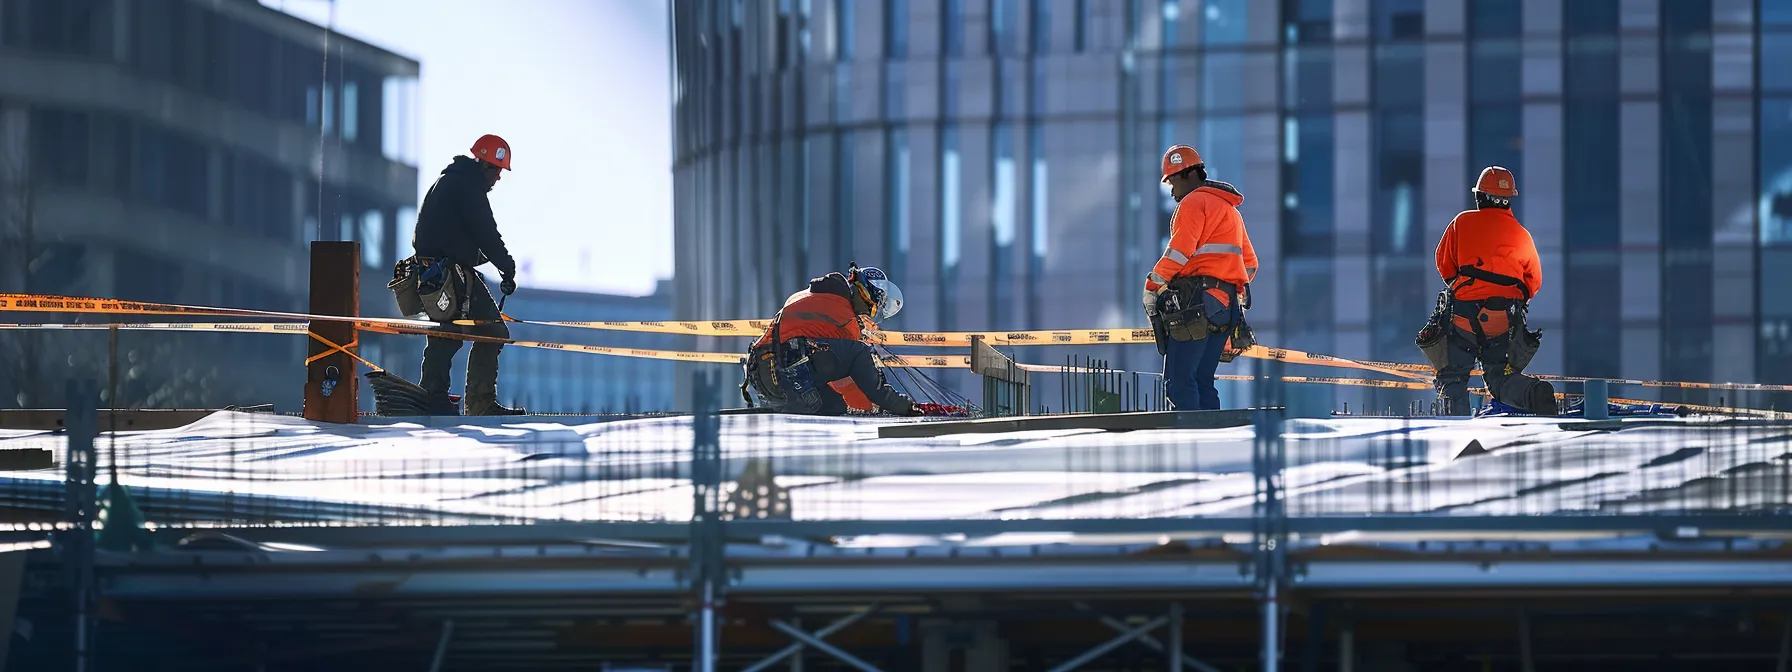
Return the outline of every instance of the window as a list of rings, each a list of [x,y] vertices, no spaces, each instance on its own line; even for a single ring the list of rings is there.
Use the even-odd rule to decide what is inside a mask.
[[[886,253],[892,273],[905,274],[907,266],[907,257],[910,247],[910,151],[905,127],[897,126],[886,130],[886,174],[890,182],[890,191],[886,199],[887,232]]]
[[[1086,51],[1089,45],[1089,0],[1075,0],[1074,50],[1078,53]]]
[[[316,86],[308,86],[306,90],[305,99],[305,119],[307,127],[316,127],[319,123],[321,107],[319,100],[319,88]]]
[[[408,165],[417,165],[418,159],[416,136],[416,113],[415,102],[417,79],[413,77],[386,77],[381,80],[381,88],[378,104],[381,117],[380,140],[382,155],[392,160]]]
[[[963,0],[941,0],[940,20],[942,45],[941,52],[944,57],[951,58],[957,58],[963,55],[964,40],[963,31],[964,19]]]
[[[384,213],[378,210],[369,210],[362,215],[359,239],[361,241],[364,265],[372,269],[379,269],[386,264],[387,244],[385,240]]]
[[[1049,227],[1048,172],[1043,126],[1035,120],[1029,124],[1028,150],[1032,160],[1030,195],[1030,227],[1029,234],[1031,249],[1028,278],[1035,287],[1044,278],[1044,262],[1049,251],[1050,235]],[[1041,328],[1041,313],[1038,292],[1029,291],[1029,323],[1032,328]]]
[[[1032,53],[1036,55],[1042,55],[1050,52],[1052,23],[1051,18],[1051,7],[1055,0],[1033,0],[1031,8],[1030,25],[1029,29]]]
[[[1379,40],[1415,40],[1422,37],[1424,32],[1424,0],[1374,0],[1374,36]]]
[[[989,55],[998,57],[1018,54],[1018,0],[989,0],[991,16],[989,21],[990,31],[987,47]]]
[[[321,120],[322,130],[326,133],[334,132],[335,122],[336,108],[334,98],[336,85],[326,83],[322,89]]]
[[[1328,257],[1332,254],[1333,202],[1335,169],[1332,118],[1328,114],[1301,117],[1287,116],[1284,121],[1284,148],[1282,168],[1282,242],[1286,256]],[[1234,135],[1230,151],[1243,152],[1243,139]]]
[[[1252,0],[1207,0],[1204,7],[1203,26],[1203,34],[1204,42],[1209,45],[1242,45],[1248,40],[1247,10]]]
[[[1375,251],[1383,254],[1404,255],[1427,253],[1431,251],[1418,237],[1424,228],[1417,220],[1421,213],[1420,200],[1425,174],[1423,146],[1424,124],[1422,111],[1407,110],[1378,114],[1375,132],[1377,151],[1375,169],[1377,186],[1372,225]]]
[[[1675,281],[1662,283],[1661,299],[1663,319],[1682,324],[1706,324],[1711,321],[1712,262],[1712,98],[1711,3],[1707,0],[1688,0],[1661,4],[1662,43],[1660,120],[1661,132],[1661,184],[1668,188],[1661,189],[1663,275]],[[1663,329],[1663,376],[1675,380],[1704,380],[1710,375],[1712,350],[1710,329]],[[1663,399],[1676,400],[1702,399],[1705,394],[1667,391]]]
[[[1283,0],[1284,36],[1286,41],[1292,43],[1331,43],[1333,6],[1332,0]]]
[[[356,82],[350,81],[343,84],[342,117],[342,139],[351,143],[356,141],[359,127],[358,86]]]
[[[836,0],[835,6],[834,25],[836,44],[836,59],[843,62],[852,60],[856,42],[854,38],[856,0]]]
[[[1498,38],[1518,38],[1522,32],[1522,18],[1523,0],[1470,0],[1468,34],[1477,39]],[[1476,70],[1477,74],[1485,74],[1484,71]],[[1591,0],[1596,3],[1602,0]],[[1579,3],[1566,3],[1570,5]]]
[[[941,288],[939,306],[942,329],[952,329],[955,322],[956,310],[955,292],[951,290],[956,281],[961,242],[960,161],[957,128],[947,123],[940,130],[940,250]]]
[[[906,58],[908,54],[909,9],[907,0],[886,0],[884,28],[885,32],[885,54],[888,59],[897,60]]]
[[[1001,316],[1014,300],[1013,246],[1016,236],[1017,217],[1016,170],[1014,151],[1013,126],[1006,122],[998,122],[992,126],[991,137],[993,161],[992,172],[993,189],[991,219],[994,247],[990,275],[993,300],[989,302],[989,325],[1001,324]]]

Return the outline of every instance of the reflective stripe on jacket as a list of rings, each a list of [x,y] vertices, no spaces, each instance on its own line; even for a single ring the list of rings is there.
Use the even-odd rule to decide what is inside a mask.
[[[1173,216],[1169,245],[1148,276],[1144,290],[1153,294],[1175,278],[1186,276],[1207,276],[1242,287],[1253,279],[1258,269],[1258,259],[1237,206],[1242,203],[1242,195],[1231,185],[1223,182],[1209,181],[1179,201]]]

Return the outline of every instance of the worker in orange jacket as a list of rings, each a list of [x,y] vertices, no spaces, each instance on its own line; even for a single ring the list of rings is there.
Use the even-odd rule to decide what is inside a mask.
[[[1485,167],[1471,191],[1477,208],[1457,214],[1445,231],[1435,252],[1436,270],[1448,287],[1435,322],[1441,323],[1446,315],[1452,328],[1440,328],[1442,337],[1427,354],[1438,369],[1439,411],[1441,415],[1465,415],[1470,411],[1467,384],[1476,359],[1484,365],[1483,377],[1494,399],[1525,412],[1553,415],[1559,411],[1551,384],[1521,373],[1539,345],[1540,332],[1527,331],[1524,321],[1529,302],[1542,287],[1542,265],[1532,237],[1511,213],[1511,200],[1517,193],[1514,175],[1502,166]]]
[[[1176,410],[1217,409],[1221,407],[1214,375],[1233,328],[1242,322],[1243,312],[1248,306],[1248,286],[1257,272],[1259,262],[1238,209],[1243,197],[1232,184],[1211,180],[1202,158],[1191,146],[1177,145],[1168,149],[1162,159],[1162,182],[1168,185],[1177,204],[1171,223],[1169,245],[1146,278],[1142,303],[1159,336],[1168,399]]]
[[[917,415],[913,402],[885,382],[873,350],[862,341],[861,315],[885,321],[902,308],[902,293],[880,268],[854,266],[845,274],[835,272],[810,280],[809,288],[790,296],[763,335],[750,347],[742,388],[751,387],[769,408],[781,412],[822,415],[842,415],[849,409],[883,412],[902,416]]]

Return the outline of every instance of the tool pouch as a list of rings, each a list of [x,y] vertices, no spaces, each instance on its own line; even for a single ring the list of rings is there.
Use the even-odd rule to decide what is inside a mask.
[[[416,292],[420,300],[422,312],[430,319],[439,322],[447,322],[461,318],[468,306],[467,281],[465,270],[458,264],[446,258],[437,259],[415,258],[417,267],[416,278]]]
[[[1240,314],[1235,323],[1229,337],[1229,342],[1222,351],[1219,360],[1224,363],[1232,361],[1256,344],[1254,337],[1254,332]]]
[[[1173,280],[1158,298],[1158,314],[1169,337],[1177,341],[1195,341],[1204,339],[1213,331],[1205,311],[1204,303],[1199,289],[1191,279],[1186,277]]]
[[[1507,371],[1508,375],[1522,373],[1540,349],[1542,332],[1538,330],[1530,330],[1526,328],[1523,321],[1515,321],[1508,354]]]
[[[418,291],[417,274],[417,265],[414,257],[407,257],[396,262],[393,271],[393,278],[388,284],[388,289],[393,293],[400,315],[410,319],[424,314],[423,303]]]
[[[1434,323],[1428,323],[1417,335],[1416,344],[1426,358],[1430,366],[1435,370],[1440,371],[1448,366],[1448,346],[1447,331]]]
[[[1448,366],[1448,334],[1450,322],[1450,294],[1447,289],[1439,293],[1436,306],[1433,313],[1419,332],[1415,340],[1416,345],[1426,357],[1429,364],[1434,370],[1441,371]]]
[[[781,347],[783,358],[788,359],[791,363],[778,366],[778,382],[785,392],[786,405],[783,410],[795,413],[812,413],[821,409],[822,401],[813,374],[811,363],[811,353],[806,339],[798,338],[788,341]]]

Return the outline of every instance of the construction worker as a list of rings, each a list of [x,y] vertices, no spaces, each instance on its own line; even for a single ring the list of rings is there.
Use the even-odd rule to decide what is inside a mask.
[[[1158,334],[1168,399],[1176,410],[1220,409],[1215,372],[1231,335],[1237,332],[1248,304],[1248,286],[1258,270],[1258,260],[1238,209],[1243,197],[1232,184],[1211,180],[1200,156],[1191,146],[1177,145],[1168,149],[1162,159],[1162,179],[1178,204],[1172,217],[1169,245],[1144,281],[1143,306]]]
[[[450,318],[479,321],[476,325],[443,328],[479,336],[509,338],[509,333],[483,277],[475,268],[489,262],[500,272],[500,289],[506,297],[516,291],[516,265],[498,230],[488,196],[504,170],[511,170],[511,150],[506,140],[491,134],[480,137],[471,148],[471,156],[455,156],[423,198],[412,242],[416,265],[446,270],[459,299],[457,308],[450,309]],[[525,409],[508,409],[497,402],[496,387],[501,343],[474,342],[467,360],[465,402],[467,415],[522,415]],[[434,399],[446,404],[450,383],[450,366],[461,345],[461,340],[429,336],[423,359],[420,386]]]
[[[790,295],[764,334],[750,347],[743,384],[743,397],[749,385],[769,407],[780,412],[820,415],[842,415],[850,408],[906,416],[919,414],[912,401],[885,382],[874,351],[862,341],[861,315],[883,322],[902,308],[902,293],[880,268],[852,266],[846,274],[835,272],[811,280],[808,289]]]
[[[1458,214],[1445,230],[1435,253],[1436,270],[1447,287],[1439,302],[1439,311],[1433,320],[1438,338],[1420,345],[1437,370],[1439,415],[1467,415],[1470,411],[1467,384],[1476,359],[1483,363],[1483,378],[1495,400],[1524,412],[1553,415],[1559,411],[1551,384],[1521,373],[1536,351],[1540,332],[1526,331],[1524,319],[1530,301],[1542,287],[1542,265],[1532,237],[1511,212],[1511,202],[1518,192],[1513,174],[1502,166],[1485,167],[1471,191],[1476,208]]]

